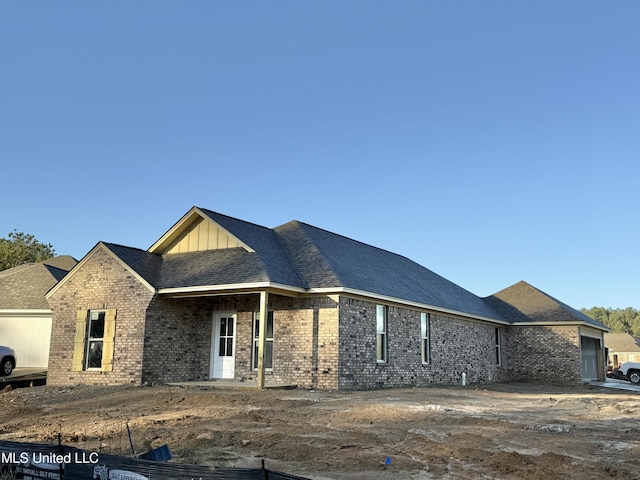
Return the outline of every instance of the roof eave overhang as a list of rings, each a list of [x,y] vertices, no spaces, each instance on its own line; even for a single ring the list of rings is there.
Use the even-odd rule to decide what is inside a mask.
[[[605,332],[609,332],[612,330],[605,326],[599,326],[583,321],[575,320],[573,321],[550,321],[528,322],[522,322],[516,321],[511,323],[511,325],[516,326],[537,326],[535,327],[547,326],[551,327],[556,326],[583,326],[598,330]]]
[[[347,295],[381,301],[387,303],[401,305],[444,313],[502,325],[510,325],[508,321],[468,313],[419,302],[415,302],[403,299],[345,287],[311,288],[309,289],[271,282],[256,282],[252,283],[245,283],[189,287],[159,288],[157,294],[174,298],[230,295],[235,294],[251,294],[263,291],[290,296],[311,295]]]
[[[0,317],[51,317],[51,309],[0,309]]]
[[[250,283],[246,283],[194,286],[184,287],[162,288],[158,289],[158,294],[171,297],[189,297],[212,296],[240,294],[248,294],[257,293],[263,291],[268,291],[272,293],[277,293],[289,296],[296,296],[307,293],[306,289],[273,282],[254,282]]]
[[[328,295],[333,294],[342,294],[378,300],[383,302],[413,307],[420,309],[435,311],[447,314],[466,317],[477,320],[504,325],[509,325],[510,323],[506,321],[498,319],[445,308],[425,303],[412,301],[395,297],[344,287],[331,287],[327,288],[312,288],[307,290],[307,293],[322,294]]]
[[[191,297],[216,296],[238,294],[254,294],[263,291],[290,296],[313,295],[345,295],[376,300],[387,303],[401,305],[453,315],[501,325],[524,326],[583,326],[606,332],[611,330],[581,321],[547,322],[511,322],[504,320],[446,308],[438,306],[360,290],[343,287],[312,288],[308,289],[272,282],[254,282],[250,283],[227,284],[221,285],[208,285],[193,287],[186,287],[164,288],[158,289],[158,294],[170,297]]]

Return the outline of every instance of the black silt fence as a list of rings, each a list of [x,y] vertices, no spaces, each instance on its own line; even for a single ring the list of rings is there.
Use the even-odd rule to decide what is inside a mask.
[[[261,468],[217,468],[153,461],[99,453],[61,445],[0,441],[0,472],[14,475],[14,479],[27,480],[85,480],[89,479],[102,480],[224,480],[309,480],[302,477]]]

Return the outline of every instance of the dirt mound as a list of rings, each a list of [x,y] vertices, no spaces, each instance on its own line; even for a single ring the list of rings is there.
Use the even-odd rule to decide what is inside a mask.
[[[339,393],[296,390],[209,390],[172,387],[37,387],[0,392],[0,438],[7,440],[46,442],[56,442],[60,433],[64,443],[86,449],[125,455],[132,454],[128,436],[130,430],[136,455],[168,443],[176,462],[221,466],[258,466],[263,458],[271,468],[319,479],[478,479],[578,479],[603,478],[626,479],[638,478],[640,442],[635,434],[640,427],[640,396],[590,387],[562,389],[528,385],[499,385],[482,388],[431,388]]]

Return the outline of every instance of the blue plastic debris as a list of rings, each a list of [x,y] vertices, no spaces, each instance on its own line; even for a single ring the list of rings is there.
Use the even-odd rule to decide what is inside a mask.
[[[387,466],[391,464],[392,460],[390,456],[387,456],[385,460],[385,466]]]
[[[165,462],[171,459],[172,455],[168,446],[166,444],[162,446],[152,450],[139,456],[138,458],[146,460]]]

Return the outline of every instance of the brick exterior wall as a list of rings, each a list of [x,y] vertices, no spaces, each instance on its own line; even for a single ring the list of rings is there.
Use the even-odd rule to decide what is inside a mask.
[[[462,381],[462,373],[466,374],[466,383],[484,383],[508,380],[507,372],[504,367],[496,364],[495,326],[473,320],[430,313],[430,331],[431,358],[428,364],[422,363],[421,342],[421,311],[395,306],[387,306],[388,359],[384,364],[376,361],[376,303],[343,297],[340,301],[340,324],[339,345],[340,357],[339,389],[366,389],[387,387],[442,385],[459,385]],[[504,328],[499,329],[504,339]]]
[[[143,346],[146,310],[153,296],[152,292],[147,288],[124,267],[103,249],[97,249],[73,275],[65,281],[49,300],[49,304],[52,311],[52,329],[47,381],[49,385],[95,384],[107,385],[124,384],[140,384],[142,380]],[[116,309],[116,323],[114,345],[113,372],[96,371],[72,371],[72,362],[77,310],[100,310],[109,308]]]
[[[200,381],[210,379],[210,354],[212,346],[212,321],[215,312],[234,312],[236,316],[235,361],[234,375],[235,379],[251,382],[256,381],[257,373],[253,368],[253,314],[259,310],[259,294],[220,297],[183,299],[156,299],[151,302],[147,314],[147,323],[145,331],[145,347],[142,378],[144,382]],[[269,298],[268,309],[273,312],[274,326],[273,369],[266,370],[266,385],[295,385],[305,388],[337,388],[337,304],[327,297],[291,298],[271,294]],[[312,341],[319,337],[320,342]]]
[[[539,381],[549,383],[575,384],[582,381],[582,363],[580,345],[579,326],[510,326],[507,337],[506,362],[510,381]]]
[[[269,295],[268,309],[273,311],[274,325],[273,369],[267,370],[265,377],[266,385],[295,385],[305,388],[323,388],[328,389],[337,388],[337,303],[326,297],[292,298],[275,295]],[[259,297],[255,295],[225,306],[224,302],[212,306],[214,310],[223,310],[227,308],[237,313],[236,357],[235,362],[235,378],[255,382],[258,373],[252,368],[253,352],[253,315],[259,308]]]
[[[376,302],[342,296],[316,296],[293,298],[270,294],[268,307],[274,314],[273,369],[266,371],[266,385],[288,384],[308,388],[349,390],[407,386],[460,385],[463,372],[468,383],[532,380],[548,382],[577,383],[581,381],[581,360],[579,326],[505,326],[499,328],[501,339],[501,365],[496,364],[495,325],[466,318],[430,312],[430,363],[423,363],[421,353],[420,310],[387,304],[387,331],[388,353],[386,363],[376,362]],[[106,250],[97,248],[49,299],[53,317],[48,377],[50,385],[79,384],[134,384],[205,380],[210,378],[213,312],[236,312],[235,379],[255,382],[256,374],[252,367],[253,345],[253,315],[259,308],[259,294],[216,297],[178,298],[159,298]],[[113,371],[71,371],[77,310],[116,309]]]
[[[147,314],[144,342],[142,381],[148,383],[165,383],[170,382],[203,380],[208,378],[210,357],[212,318],[210,306],[197,299],[164,299],[156,298],[150,304]]]

